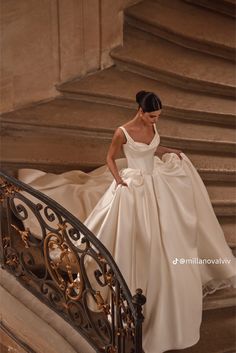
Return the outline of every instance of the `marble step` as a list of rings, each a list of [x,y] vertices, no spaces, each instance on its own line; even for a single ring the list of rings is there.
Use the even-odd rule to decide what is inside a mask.
[[[234,63],[221,58],[204,53],[199,52],[180,46],[148,33],[130,26],[126,26],[124,33],[124,46],[113,49],[110,54],[116,65],[124,69],[165,83],[165,82],[184,89],[235,97],[235,68]]]
[[[7,142],[7,138],[2,138],[2,141],[5,153],[2,153],[1,167],[7,171],[15,171],[19,168],[32,168],[46,170],[44,171],[59,173],[67,170],[78,169],[90,170],[105,163],[105,158],[110,140],[93,136],[86,136],[79,133],[71,135],[60,135],[52,133],[47,137],[48,141],[45,139],[46,135],[42,136],[44,130],[40,128],[41,132],[37,134],[29,130],[28,133],[15,132]],[[225,218],[236,216],[236,208],[234,184],[227,179],[219,184],[216,180],[224,177],[224,170],[218,170],[214,181],[209,182],[204,175],[206,172],[202,166],[200,169],[190,152],[186,154],[193,162],[207,187],[208,192],[215,212],[217,216],[225,221]],[[230,228],[226,222],[227,233],[232,243],[236,242],[232,236],[234,228]],[[58,154],[61,142],[66,150]],[[10,146],[16,151],[9,153]],[[32,143],[31,150],[29,150],[30,143]],[[93,143],[89,145],[89,141],[93,141]],[[70,141],[72,141],[73,146],[70,145]],[[104,149],[104,141],[106,146]],[[42,150],[41,146],[45,146]],[[47,133],[45,128],[45,135]]]
[[[206,8],[232,17],[236,17],[236,5],[235,0],[213,0],[215,1],[209,0],[184,0],[188,3],[192,3],[192,4]]]
[[[34,106],[22,109],[2,115],[1,120],[1,133],[6,136],[13,135],[21,135],[27,129],[34,134],[43,133],[47,128],[47,133],[51,132],[52,136],[58,135],[70,138],[71,135],[75,135],[93,138],[101,138],[110,139],[116,127],[121,125],[126,121],[132,117],[135,111],[127,108],[115,107],[108,105],[71,100],[60,98]],[[178,148],[183,147],[183,141],[190,143],[200,135],[206,139],[197,141],[203,149],[203,142],[213,145],[212,149],[219,145],[222,149],[226,150],[226,142],[218,140],[215,144],[213,139],[220,139],[220,135],[228,136],[229,140],[234,140],[234,134],[230,134],[233,130],[227,127],[222,127],[211,125],[198,125],[183,120],[183,125],[174,119],[169,119],[164,116],[158,123],[158,130],[160,134],[162,143],[165,141],[167,146],[175,144]],[[215,178],[209,178],[209,174],[204,176],[204,168],[200,168],[200,172],[208,186],[209,192],[211,197],[214,201],[214,206],[216,213],[226,215],[234,214],[234,207],[233,202],[235,198],[234,184],[229,182],[229,178],[220,183],[216,181],[220,175],[215,169]],[[94,126],[94,117],[96,114],[96,126]],[[225,201],[222,207],[221,201]],[[190,147],[186,145],[188,150]]]
[[[236,184],[235,181],[230,183],[220,182],[214,181],[208,182],[210,181],[204,181],[205,186],[206,185],[208,193],[212,202],[215,212],[218,216],[220,218],[233,217],[236,215],[236,187],[235,189]],[[236,234],[236,227],[234,230],[235,236]],[[231,232],[232,234],[233,230],[231,227]],[[235,219],[233,223],[234,225],[235,221]],[[229,218],[229,222],[230,222],[230,218]],[[236,240],[235,238],[235,242],[236,244]]]
[[[213,151],[221,153],[223,150],[226,154],[235,153],[235,131],[231,128],[225,127],[227,128],[217,126],[210,124],[197,124],[195,122],[173,119],[168,117],[163,114],[162,119],[160,119],[157,125],[159,133],[162,139],[163,143],[165,142],[166,144],[171,143],[173,146],[182,148],[183,150],[186,148],[194,150],[203,151]]]
[[[228,216],[219,216],[217,217],[219,221],[224,232],[225,237],[227,241],[227,242],[233,251],[233,252],[236,257],[236,230],[235,215],[230,217]]]
[[[165,353],[236,353],[235,329],[236,321],[235,317],[236,311],[236,306],[214,310],[206,310],[203,312],[202,321],[200,329],[200,339],[196,344],[191,347],[183,349],[173,350],[166,351]]]
[[[117,107],[105,104],[68,99],[62,97],[57,99],[30,107],[3,114],[0,119],[2,134],[7,133],[8,130],[15,129],[24,129],[26,125],[34,129],[39,129],[42,127],[46,127],[59,130],[61,134],[66,133],[70,130],[77,130],[81,133],[93,135],[104,134],[111,136],[117,127],[123,124],[134,116],[136,112],[133,108]],[[207,123],[201,124],[201,123],[184,119],[172,118],[165,114],[164,108],[162,114],[157,124],[157,128],[163,143],[167,144],[172,144],[183,149],[186,147],[201,151],[203,150],[225,152],[226,154],[235,153],[236,149],[235,132],[230,126],[220,126],[217,124]],[[94,122],[96,116],[96,125]]]
[[[47,127],[38,129],[38,131],[25,127],[24,131],[21,130],[9,131],[8,136],[1,137],[1,148],[2,148],[0,168],[12,175],[16,176],[17,169],[22,168],[28,168],[39,169],[48,172],[59,173],[71,170],[81,169],[85,171],[89,171],[105,163],[105,159],[108,147],[110,142],[110,138],[103,136],[92,137],[81,134],[77,131],[66,134],[59,134],[58,130],[50,131]],[[232,248],[236,246],[235,229],[229,226],[230,221],[235,226],[235,220],[236,210],[235,203],[226,192],[221,190],[217,193],[213,186],[209,189],[212,195],[212,202],[214,210],[220,222],[223,220],[223,224],[227,231],[225,234],[226,240]],[[204,165],[199,165],[199,161],[187,152],[188,157],[193,161],[203,179],[207,178],[208,174],[212,170],[208,169],[204,169]],[[215,176],[215,180],[224,179],[226,178],[224,190],[226,190],[228,181],[227,178],[227,171],[217,169]],[[209,168],[209,161],[207,166]]]
[[[236,121],[235,116],[235,104],[233,99],[227,97],[213,96],[209,94],[189,91],[174,87],[165,83],[138,75],[127,71],[123,71],[114,66],[108,69],[89,75],[84,78],[79,78],[74,80],[57,86],[58,90],[62,93],[64,97],[82,100],[84,101],[102,103],[118,106],[132,108],[138,108],[135,100],[135,96],[138,91],[142,89],[149,91],[153,91],[159,95],[163,104],[163,111],[169,116],[176,118],[194,121],[209,122],[213,122],[222,125],[235,126]]]
[[[222,196],[222,200],[216,200],[212,199],[212,203],[215,213],[220,217],[225,217],[223,216],[229,217],[236,216],[236,202],[234,197],[234,200],[230,199],[224,199]]]
[[[100,166],[105,163],[105,158],[110,139],[102,136],[97,138],[79,134],[71,129],[71,134],[65,134],[59,135],[57,129],[54,133],[46,127],[42,127],[36,131],[26,126],[24,131],[20,130],[12,130],[5,134],[1,138],[1,162],[0,166],[4,171],[15,173],[18,168],[34,168],[43,170],[47,172],[51,172],[58,173],[75,169],[81,169],[88,171]]]
[[[235,28],[234,19],[219,13],[213,12],[208,10],[180,0],[146,0],[126,9],[125,14],[126,14],[125,21],[131,25],[183,46],[224,58],[235,61]]]
[[[236,307],[236,288],[228,287],[230,288],[226,288],[219,290],[218,290],[211,294],[204,297],[203,302],[203,309],[206,310],[212,310],[221,308],[232,307]]]
[[[203,150],[203,153],[198,152],[194,151],[188,151],[187,154],[194,164],[198,166],[198,168],[202,169],[206,169],[210,167],[214,170],[231,170],[235,170],[236,168],[236,164],[235,166],[236,161],[234,156],[221,156],[218,154],[216,155],[212,153],[211,155],[210,153],[206,154]]]
[[[205,181],[205,184],[207,188],[209,195],[212,200],[214,200],[215,205],[219,205],[217,206],[220,207],[221,201],[224,200],[230,204],[235,205],[236,207],[236,193],[235,182],[229,183],[222,182],[220,183],[216,181],[213,182]],[[232,214],[236,214],[236,208],[234,213]],[[221,215],[224,216],[224,214]]]
[[[77,131],[71,130],[66,134],[59,134],[58,129],[52,130],[47,127],[42,127],[39,129],[35,129],[25,126],[24,130],[11,129],[1,137],[1,167],[5,169],[15,170],[16,168],[23,167],[41,168],[44,170],[57,172],[80,168],[86,170],[90,170],[105,163],[106,154],[111,140],[111,136],[98,134],[94,135],[84,134]],[[229,183],[235,180],[235,159],[231,156],[224,156],[224,158],[218,155],[214,155],[203,153],[202,155],[194,151],[184,151],[198,170],[203,180],[222,181]],[[217,198],[217,206],[220,210],[224,205],[220,203],[222,199]]]

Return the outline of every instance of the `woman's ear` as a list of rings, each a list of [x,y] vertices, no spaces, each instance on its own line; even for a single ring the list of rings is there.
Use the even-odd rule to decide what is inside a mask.
[[[143,111],[141,107],[140,107],[138,111],[139,111],[140,115],[143,115]]]

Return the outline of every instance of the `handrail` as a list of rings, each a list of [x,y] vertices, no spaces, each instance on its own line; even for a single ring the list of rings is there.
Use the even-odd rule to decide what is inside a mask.
[[[3,268],[10,272],[29,290],[72,325],[89,343],[97,352],[116,353],[142,353],[142,323],[144,319],[142,312],[142,307],[146,300],[139,288],[133,297],[119,269],[110,253],[106,248],[87,227],[74,216],[55,201],[24,183],[0,171],[1,243],[0,261]]]

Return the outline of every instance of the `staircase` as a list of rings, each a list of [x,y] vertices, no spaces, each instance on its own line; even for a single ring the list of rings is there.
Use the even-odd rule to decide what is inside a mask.
[[[236,250],[235,219],[236,214],[235,181],[236,174],[235,155],[235,74],[235,2],[231,0],[145,0],[125,10],[124,37],[124,46],[113,49],[110,54],[114,62],[113,67],[61,84],[56,88],[61,92],[60,98],[1,115],[1,144],[2,168],[13,174],[21,167],[37,168],[56,173],[78,168],[88,171],[105,163],[105,157],[114,129],[133,116],[136,108],[135,95],[138,90],[143,89],[156,92],[161,98],[164,107],[157,127],[161,137],[161,144],[182,149],[190,158],[198,170],[207,188],[216,214],[224,231],[227,242],[232,249]],[[204,299],[204,327],[214,333],[215,345],[209,353],[232,352],[236,351],[233,341],[225,350],[221,340],[220,328],[212,318],[221,317],[227,328],[227,320],[232,324],[232,307],[235,307],[236,290],[225,289]],[[185,352],[209,352],[203,348],[209,339],[209,335],[203,335],[200,344],[201,350],[192,347]]]

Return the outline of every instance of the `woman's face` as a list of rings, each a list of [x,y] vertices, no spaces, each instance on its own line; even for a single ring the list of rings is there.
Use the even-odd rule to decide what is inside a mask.
[[[157,122],[159,119],[161,113],[161,109],[159,110],[158,110],[151,112],[147,112],[143,113],[143,112],[141,109],[142,118],[144,122],[148,124],[152,124],[157,123]]]

